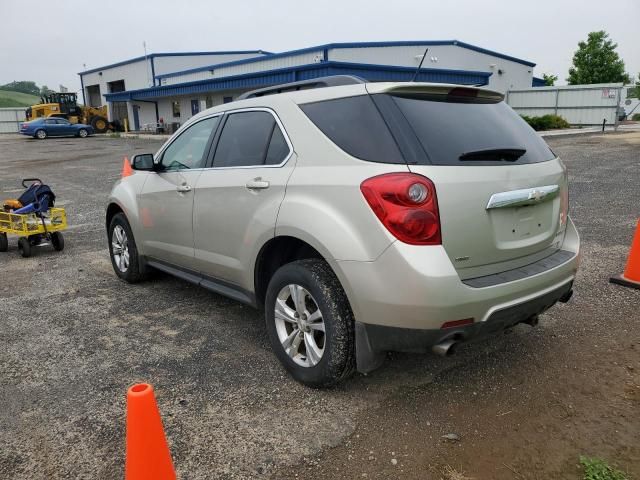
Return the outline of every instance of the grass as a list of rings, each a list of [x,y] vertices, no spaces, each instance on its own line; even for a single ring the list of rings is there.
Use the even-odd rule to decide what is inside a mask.
[[[442,480],[473,480],[472,477],[468,477],[462,472],[455,469],[448,464],[443,471],[444,479]]]
[[[603,460],[596,458],[592,458],[581,456],[580,458],[580,462],[584,469],[584,480],[629,480],[624,473],[612,467]]]
[[[24,93],[0,89],[0,107],[25,107],[40,103],[40,98],[37,96],[26,94]]]

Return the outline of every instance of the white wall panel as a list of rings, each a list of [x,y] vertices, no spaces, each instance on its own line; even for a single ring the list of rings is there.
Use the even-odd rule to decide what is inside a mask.
[[[323,58],[323,50],[316,50],[318,51],[307,52],[296,55],[274,58],[267,57],[263,60],[217,68],[213,68],[205,71],[164,78],[161,85],[170,85],[187,82],[245,74],[309,64],[319,61]]]
[[[0,133],[15,133],[19,131],[20,123],[26,121],[25,112],[25,107],[15,107],[17,108],[10,107],[8,108],[0,108]]]
[[[605,119],[608,125],[616,124],[618,107],[620,100],[620,90],[623,84],[599,84],[595,85],[560,86],[556,87],[540,87],[523,90],[508,91],[507,101],[518,114],[530,116],[540,116],[548,114],[557,114],[573,125],[588,125],[601,124]]]
[[[489,87],[503,93],[510,89],[517,88],[528,88],[532,86],[533,67],[499,57],[454,45],[430,45],[422,68],[439,68],[459,70],[473,70],[493,73],[489,80]],[[335,48],[329,50],[329,60],[360,63],[417,67],[424,53],[426,46],[390,46],[386,47]]]

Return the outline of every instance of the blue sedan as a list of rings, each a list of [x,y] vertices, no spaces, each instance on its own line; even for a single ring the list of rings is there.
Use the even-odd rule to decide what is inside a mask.
[[[44,139],[50,136],[76,136],[84,138],[90,135],[94,134],[94,130],[90,125],[80,124],[71,124],[68,120],[61,118],[39,118],[22,124],[20,130],[20,134],[31,136],[40,139]]]

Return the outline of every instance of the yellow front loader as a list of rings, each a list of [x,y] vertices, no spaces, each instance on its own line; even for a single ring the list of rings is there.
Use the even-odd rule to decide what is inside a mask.
[[[108,114],[106,106],[99,107],[79,106],[77,103],[77,97],[76,93],[59,93],[53,92],[48,95],[41,97],[41,103],[27,108],[26,113],[26,117],[27,121],[42,117],[59,117],[67,119],[72,123],[80,123],[91,125],[94,129],[96,133],[102,133],[119,130],[118,125],[108,122],[107,118]]]

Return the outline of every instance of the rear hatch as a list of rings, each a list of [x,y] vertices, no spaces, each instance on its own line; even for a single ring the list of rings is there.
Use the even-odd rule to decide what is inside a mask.
[[[496,273],[531,263],[555,252],[562,243],[567,211],[567,181],[565,168],[543,140],[503,101],[500,94],[478,89],[447,86],[422,88],[394,86],[372,96],[396,139],[412,172],[424,175],[434,182],[438,198],[443,246],[462,279]]]

